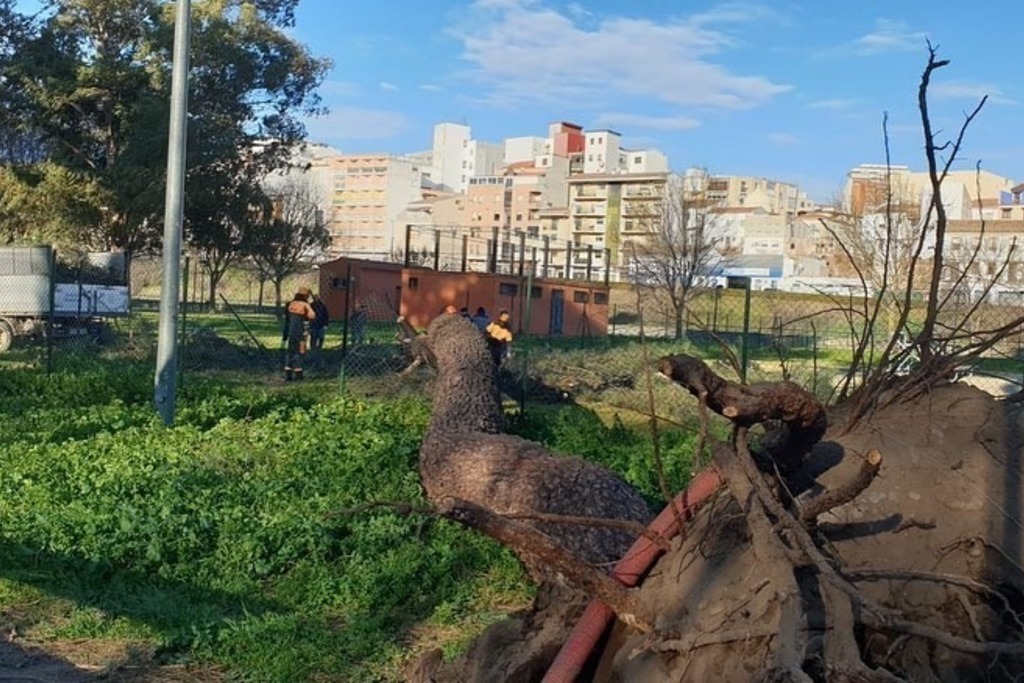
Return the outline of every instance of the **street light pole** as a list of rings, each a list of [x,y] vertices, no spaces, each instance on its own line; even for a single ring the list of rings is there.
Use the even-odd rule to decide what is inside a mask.
[[[187,121],[191,0],[177,0],[172,65],[172,75],[163,243],[163,265],[154,394],[155,405],[166,425],[171,426],[175,418],[177,361],[177,325],[184,196],[184,181]]]

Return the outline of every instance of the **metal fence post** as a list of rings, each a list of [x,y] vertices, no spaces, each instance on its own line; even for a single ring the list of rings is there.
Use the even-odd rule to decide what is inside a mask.
[[[531,270],[527,277],[525,300],[523,308],[524,349],[522,367],[520,394],[520,415],[525,414],[526,398],[526,391],[529,380],[528,370],[529,366],[529,348],[530,330],[532,306],[532,291],[533,275]]]
[[[351,315],[352,268],[351,260],[346,264],[346,276],[345,299],[344,316],[342,320],[342,336],[341,357],[340,388],[343,393],[345,389],[349,328],[349,322]]]
[[[543,268],[541,277],[545,278],[549,277],[550,253],[550,236],[545,235],[543,238]]]
[[[741,341],[741,382],[746,384],[747,380],[749,361],[749,337],[751,306],[751,286],[750,279],[746,277],[746,282],[744,298],[744,310],[743,331]]]
[[[47,318],[46,341],[46,362],[47,374],[51,374],[53,369],[53,339],[55,332],[55,305],[56,269],[56,250],[51,248],[50,252],[49,267],[49,309]]]
[[[191,260],[189,256],[185,256],[183,264],[182,279],[183,284],[182,291],[181,324],[181,328],[179,332],[179,348],[183,349],[186,348],[187,334],[187,316],[189,301],[189,279]],[[184,374],[180,363],[178,365],[178,376],[179,386],[183,381]]]
[[[441,241],[441,234],[439,229],[434,229],[434,268],[433,266],[434,271],[440,271]]]

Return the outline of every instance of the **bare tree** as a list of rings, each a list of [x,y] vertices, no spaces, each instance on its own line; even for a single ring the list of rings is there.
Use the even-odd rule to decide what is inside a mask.
[[[890,165],[886,164],[883,175],[860,184],[856,196],[845,197],[834,203],[834,212],[829,221],[852,261],[874,291],[896,288],[902,290],[908,282],[912,259],[923,229],[920,194],[905,176],[895,176]]]
[[[855,341],[853,361],[839,392],[840,400],[851,394],[855,397],[849,420],[850,427],[878,407],[898,398],[911,398],[938,381],[946,381],[957,366],[975,360],[1024,326],[1024,315],[988,326],[975,324],[981,306],[1015,261],[1016,242],[1011,239],[999,250],[997,241],[992,254],[985,253],[985,221],[981,221],[977,239],[968,247],[947,246],[948,219],[942,193],[943,184],[960,153],[967,130],[987,101],[985,97],[966,115],[954,139],[938,142],[929,114],[928,91],[934,73],[950,63],[937,57],[937,49],[928,43],[928,59],[917,91],[928,171],[928,190],[920,220],[906,222],[891,174],[887,121],[883,122],[886,157],[886,171],[879,257],[866,262],[855,258],[856,243],[822,222],[838,241],[854,265],[862,285],[863,299],[859,308],[848,308],[851,334]],[[876,337],[876,323],[887,310],[895,320],[883,337]],[[896,251],[903,249],[901,229],[910,228],[909,253],[896,258]],[[881,262],[880,278],[873,281],[867,266]],[[918,359],[909,373],[898,371],[912,355]],[[914,298],[924,293],[924,310],[913,308]],[[913,328],[912,344],[902,345],[898,342]]]
[[[702,280],[708,276],[729,257],[729,251],[725,246],[721,226],[712,210],[716,204],[708,195],[709,174],[705,173],[684,176],[671,176],[666,183],[661,201],[639,222],[647,234],[641,239],[626,243],[629,276],[638,288],[649,291],[655,300],[673,314],[675,339],[681,338],[685,330],[685,315],[687,306]]]
[[[299,272],[307,265],[315,261],[330,244],[330,234],[325,225],[316,190],[307,177],[289,174],[267,189],[271,205],[257,229],[255,243],[259,246],[252,251],[251,260],[259,275],[261,284],[269,280],[274,286],[276,308],[280,309],[283,302],[282,290],[285,279]]]

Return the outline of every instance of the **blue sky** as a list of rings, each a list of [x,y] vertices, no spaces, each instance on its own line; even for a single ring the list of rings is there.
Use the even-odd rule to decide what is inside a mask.
[[[1024,81],[1018,73],[1024,54],[1018,1],[986,0],[976,5],[950,0],[902,0],[843,2],[787,0],[760,3],[669,0],[567,2],[559,0],[463,0],[344,2],[337,0],[300,0],[294,34],[318,55],[332,58],[335,65],[321,91],[331,114],[309,123],[310,138],[349,152],[411,152],[429,148],[433,124],[443,121],[467,123],[477,139],[496,142],[510,136],[545,135],[549,122],[561,120],[618,130],[630,148],[656,147],[666,153],[674,170],[701,165],[715,173],[761,175],[798,183],[817,199],[828,199],[841,185],[847,170],[859,163],[884,161],[881,127],[882,113],[888,111],[893,162],[924,170],[923,141],[915,103],[929,38],[952,63],[936,73],[931,92],[933,123],[948,136],[956,133],[964,116],[985,93],[990,100],[969,132],[960,168],[982,167],[1015,180],[1024,180]]]

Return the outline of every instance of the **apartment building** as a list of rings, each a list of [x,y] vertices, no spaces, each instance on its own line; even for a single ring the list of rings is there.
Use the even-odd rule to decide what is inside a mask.
[[[861,164],[848,173],[844,196],[847,209],[857,217],[884,213],[889,206],[893,213],[910,216],[915,220],[926,213],[932,197],[931,181],[928,172],[913,172],[906,166],[886,166],[882,164]],[[1014,184],[1011,180],[987,171],[953,171],[947,174],[941,185],[943,204],[949,220],[993,219],[1013,218],[1013,211],[1003,212],[1003,200],[1012,201]]]
[[[569,217],[573,252],[570,276],[584,277],[582,268],[608,270],[611,280],[619,280],[624,262],[624,244],[631,240],[643,239],[652,228],[652,223],[658,216],[666,182],[669,176],[668,172],[628,173],[581,174],[569,177]]]
[[[332,241],[330,250],[334,255],[343,254],[353,258],[391,260],[404,246],[405,226],[400,219],[409,205],[421,199],[422,169],[414,159],[384,154],[342,154],[325,159],[331,178],[331,202],[327,222]]]
[[[470,126],[452,123],[441,123],[434,126],[430,169],[425,169],[431,182],[438,187],[452,192],[466,193],[471,178],[483,176],[493,176],[499,172],[504,163],[505,146],[480,141],[472,138]]]
[[[1001,191],[999,200],[997,217],[1002,220],[1024,220],[1024,182],[1013,187],[1008,191]],[[988,218],[988,216],[983,216],[983,218]]]
[[[1024,304],[1024,254],[1021,249],[1021,240],[1024,235],[1024,219],[1009,218],[994,220],[950,220],[947,225],[945,257],[946,267],[943,273],[943,282],[951,285],[963,272],[966,289],[972,300],[982,296],[993,279],[995,283],[988,295],[994,302]]]
[[[772,214],[794,214],[799,211],[810,210],[814,204],[800,188],[793,184],[762,177],[722,175],[714,175],[709,178],[707,186],[707,196],[709,201],[719,206],[731,208],[760,208]]]

